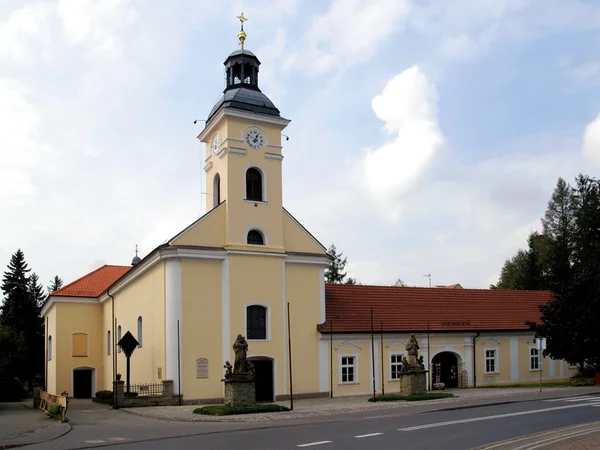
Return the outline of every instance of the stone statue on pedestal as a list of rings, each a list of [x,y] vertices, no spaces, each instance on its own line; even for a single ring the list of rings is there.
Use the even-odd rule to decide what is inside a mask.
[[[418,352],[420,347],[414,333],[407,343],[405,348],[407,353],[407,357],[403,357],[401,370],[400,389],[401,393],[405,395],[418,394],[426,393],[426,373],[423,356],[419,356]]]
[[[240,333],[233,345],[233,349],[235,353],[235,356],[233,372],[235,374],[242,373],[246,373],[246,361],[247,357],[248,345],[246,339]]]
[[[251,362],[247,360],[248,344],[244,336],[239,334],[233,345],[233,349],[235,356],[233,367],[230,362],[226,360],[224,367],[226,370],[222,381],[225,383],[225,404],[230,405],[238,404],[238,405],[255,403],[255,371],[254,366]]]

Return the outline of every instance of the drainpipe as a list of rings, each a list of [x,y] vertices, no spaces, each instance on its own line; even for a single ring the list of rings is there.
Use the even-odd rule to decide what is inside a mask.
[[[111,328],[112,346],[111,353],[112,357],[113,387],[113,408],[118,410],[118,405],[116,405],[116,392],[114,387],[114,383],[116,380],[116,358],[115,331],[115,301],[114,297],[110,293],[108,288],[107,290],[107,296],[111,297],[112,303],[112,313]]]
[[[477,387],[476,364],[476,353],[477,355],[475,344],[476,339],[480,336],[480,331],[478,331],[476,335],[473,338],[473,380],[474,384],[473,387]]]

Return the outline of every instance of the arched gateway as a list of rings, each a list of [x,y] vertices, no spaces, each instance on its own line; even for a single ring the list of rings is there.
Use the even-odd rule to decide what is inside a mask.
[[[444,383],[446,388],[454,388],[458,387],[458,359],[456,354],[448,351],[444,351],[434,356],[432,360],[432,383]]]

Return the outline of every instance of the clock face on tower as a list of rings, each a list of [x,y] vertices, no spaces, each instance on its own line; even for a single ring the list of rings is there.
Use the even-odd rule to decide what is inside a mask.
[[[251,148],[256,149],[260,148],[263,145],[264,141],[263,134],[262,136],[261,132],[255,129],[251,129],[246,132],[245,140],[246,142]]]
[[[221,144],[220,136],[218,132],[214,134],[211,144],[211,150],[213,155],[215,155],[219,152],[219,148]]]

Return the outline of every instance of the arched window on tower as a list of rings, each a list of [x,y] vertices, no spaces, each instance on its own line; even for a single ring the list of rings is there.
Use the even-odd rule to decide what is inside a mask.
[[[214,178],[213,183],[213,208],[217,206],[221,203],[220,194],[220,175],[217,173]]]
[[[262,176],[261,172],[255,168],[249,168],[246,173],[246,199],[254,201],[263,201]]]
[[[264,238],[263,234],[258,230],[254,229],[253,229],[248,232],[247,237],[247,243],[253,245],[265,245]]]

